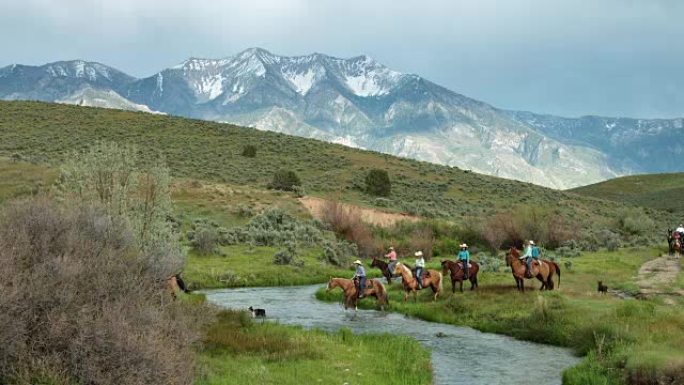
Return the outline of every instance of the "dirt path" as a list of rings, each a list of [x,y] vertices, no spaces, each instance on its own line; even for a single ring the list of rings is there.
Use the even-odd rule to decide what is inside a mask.
[[[639,270],[637,283],[639,287],[639,296],[643,297],[647,297],[659,295],[672,296],[684,296],[684,290],[678,289],[673,291],[673,286],[681,269],[680,258],[666,255],[660,257],[643,264]]]
[[[342,204],[346,209],[357,212],[360,214],[362,220],[365,222],[383,227],[389,227],[400,221],[419,221],[418,217],[406,214],[385,212],[376,209],[364,208],[349,204]],[[322,198],[310,197],[304,197],[299,199],[303,206],[316,218],[321,219],[325,205],[328,201]]]

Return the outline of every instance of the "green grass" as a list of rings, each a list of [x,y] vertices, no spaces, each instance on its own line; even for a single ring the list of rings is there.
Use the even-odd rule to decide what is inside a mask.
[[[225,256],[212,255],[203,257],[190,251],[184,271],[184,279],[194,288],[215,288],[249,286],[286,286],[312,284],[325,282],[331,277],[341,277],[350,278],[354,273],[352,269],[336,267],[321,260],[322,251],[318,248],[302,248],[298,257],[299,261],[304,262],[303,266],[285,265],[274,265],[272,256],[281,248],[273,247],[253,247],[242,245],[222,247]]]
[[[628,176],[574,189],[571,191],[584,195],[658,209],[675,213],[679,215],[684,214],[684,206],[681,201],[684,194],[684,173],[671,173],[669,174],[655,174]]]
[[[338,196],[341,200],[371,207],[380,205],[389,210],[413,213],[424,216],[445,218],[460,223],[489,216],[501,210],[511,210],[521,206],[545,207],[569,222],[586,227],[605,228],[614,225],[621,207],[618,203],[465,171],[459,169],[385,155],[312,140],[218,123],[131,112],[32,102],[0,102],[0,156],[19,156],[32,162],[59,165],[71,151],[85,148],[98,140],[133,143],[146,150],[157,149],[165,155],[174,177],[195,179],[208,182],[263,189],[271,180],[275,171],[282,168],[294,171],[301,177],[306,193],[318,196]],[[365,175],[372,168],[386,169],[392,182],[392,193],[388,200],[379,201],[361,191]],[[250,144],[257,145],[258,153],[255,158],[247,158],[240,155],[244,146]],[[648,215],[665,218],[666,214],[654,211]]]
[[[320,331],[307,331],[298,327],[285,326],[272,323],[252,323],[245,313],[226,311],[219,314],[219,321],[208,328],[205,339],[205,348],[199,360],[204,372],[197,381],[197,385],[224,385],[275,384],[279,385],[322,384],[400,384],[411,385],[430,384],[432,375],[429,353],[411,338],[387,335],[356,335],[346,328],[336,333],[327,333]]]
[[[396,283],[390,289],[391,310],[430,321],[469,326],[482,331],[509,335],[520,339],[572,348],[579,354],[588,356],[581,365],[565,373],[565,384],[624,384],[626,378],[641,375],[651,379],[668,372],[677,379],[684,379],[684,318],[684,309],[680,306],[667,306],[659,300],[624,300],[611,296],[603,296],[596,293],[596,281],[601,280],[612,289],[634,291],[637,270],[642,263],[659,254],[662,250],[646,248],[593,253],[571,259],[574,267],[569,271],[563,268],[560,291],[538,293],[539,283],[534,283],[534,290],[521,294],[515,292],[510,272],[484,273],[480,276],[480,288],[474,292],[450,294],[450,284],[445,284],[446,294],[437,303],[430,301],[430,292],[420,293],[418,302],[402,303],[403,295]],[[319,299],[333,301],[340,300],[339,293],[327,293],[322,289],[316,294]],[[372,302],[366,301],[363,306],[373,307]]]
[[[7,200],[17,197],[30,195],[42,190],[51,185],[57,177],[57,171],[45,167],[21,162],[15,162],[5,158],[0,158],[0,204]]]

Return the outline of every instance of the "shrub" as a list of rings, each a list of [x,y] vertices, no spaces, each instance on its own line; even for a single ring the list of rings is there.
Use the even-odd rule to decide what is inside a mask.
[[[0,211],[0,264],[3,268],[3,278],[0,282],[0,324],[0,383],[31,384],[149,384],[153,383],[192,384],[194,379],[192,346],[198,339],[203,313],[185,307],[196,306],[172,301],[165,288],[165,278],[176,271],[177,266],[168,259],[158,258],[168,250],[140,249],[126,219],[108,214],[106,209],[81,204],[75,207],[60,208],[43,199],[12,204]]]
[[[619,213],[619,223],[622,230],[631,235],[642,235],[654,230],[655,224],[653,220],[641,209],[625,209]]]
[[[375,255],[381,250],[373,236],[371,229],[362,221],[360,212],[351,207],[347,207],[340,203],[329,199],[322,208],[322,221],[340,238],[356,244],[359,252],[362,256],[367,257]]]
[[[296,245],[293,241],[286,244],[286,248],[275,253],[274,256],[273,263],[279,265],[297,265],[301,266],[304,264],[300,261],[296,261]]]
[[[272,182],[267,186],[272,189],[280,190],[285,191],[294,191],[295,186],[301,186],[301,180],[294,171],[280,169],[274,174]]]
[[[195,230],[194,235],[191,240],[191,246],[199,253],[203,255],[217,254],[219,251],[219,232],[215,228],[208,226],[202,226]]]
[[[252,145],[246,145],[243,147],[242,154],[240,154],[244,157],[254,158],[257,154],[257,150],[256,146]]]
[[[98,202],[109,214],[125,217],[129,222],[135,237],[140,247],[152,249],[177,244],[176,234],[173,230],[172,225],[167,219],[173,216],[170,195],[170,174],[163,155],[154,154],[151,161],[145,161],[140,158],[138,149],[134,146],[100,142],[81,152],[73,152],[60,169],[59,189],[67,199],[89,202]]]
[[[349,264],[351,257],[358,255],[358,249],[355,244],[344,241],[341,241],[336,243],[330,242],[326,242],[323,246],[323,259],[329,263],[338,266],[346,266]]]
[[[373,169],[368,172],[365,181],[365,191],[369,194],[377,196],[381,196],[385,197],[390,196],[391,192],[391,183],[387,171],[378,169]]]

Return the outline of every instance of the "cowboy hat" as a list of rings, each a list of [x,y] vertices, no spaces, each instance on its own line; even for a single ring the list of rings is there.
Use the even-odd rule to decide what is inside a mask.
[[[533,240],[529,240],[529,244],[531,245],[535,245],[535,242]]]
[[[423,255],[422,251],[418,251],[413,254],[417,257],[422,257]]]
[[[391,246],[390,245],[389,250],[394,250],[394,248],[395,247]]]
[[[468,245],[465,243],[464,243],[459,246],[462,248],[468,248]]]
[[[361,265],[362,263],[361,261],[357,259],[357,260],[354,261],[353,264],[357,264]]]

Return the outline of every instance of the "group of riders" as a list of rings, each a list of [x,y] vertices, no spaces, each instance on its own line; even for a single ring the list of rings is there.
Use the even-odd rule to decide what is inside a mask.
[[[527,265],[526,276],[531,279],[532,263],[540,260],[541,253],[540,250],[533,240],[529,240],[525,244],[524,254],[519,258]],[[469,246],[465,243],[459,245],[459,251],[457,254],[457,261],[461,264],[464,274],[464,279],[468,280],[469,276],[470,255]],[[414,253],[415,259],[415,275],[417,283],[419,289],[422,289],[422,276],[425,269],[425,261],[423,252],[419,250]],[[356,267],[355,275],[352,279],[357,282],[358,288],[365,288],[367,280],[365,269],[361,261],[358,259],[353,262]],[[394,247],[390,246],[385,258],[389,259],[388,269],[391,273],[395,271],[395,267],[398,262],[397,254]],[[358,298],[363,298],[364,294],[364,290],[358,290]],[[683,235],[684,237],[684,227],[680,226]]]

